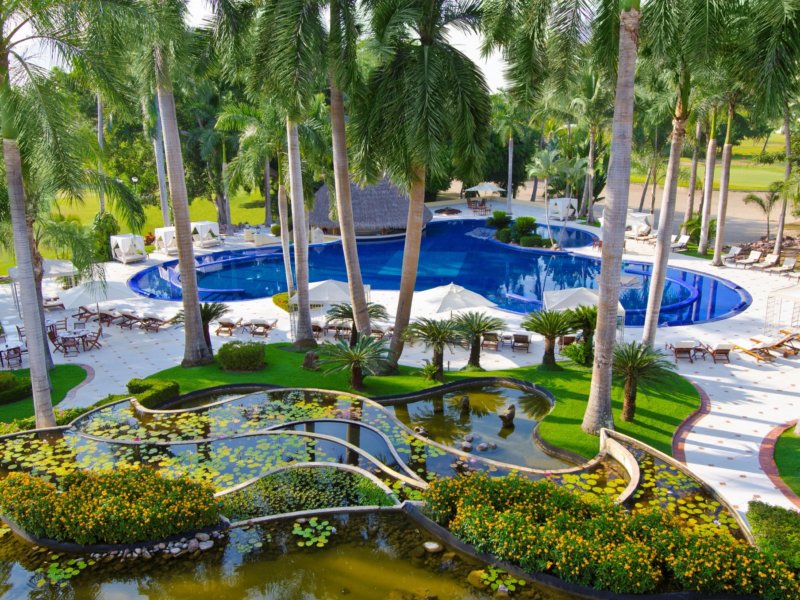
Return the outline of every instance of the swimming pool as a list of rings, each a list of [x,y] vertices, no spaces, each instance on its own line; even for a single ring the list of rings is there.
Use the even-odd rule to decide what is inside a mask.
[[[491,232],[480,220],[431,221],[423,236],[416,288],[422,290],[452,282],[462,285],[496,302],[500,308],[519,313],[541,309],[544,291],[581,287],[597,288],[600,270],[600,259],[571,253],[519,248],[500,243],[490,238]],[[280,246],[218,252],[196,258],[201,301],[227,301],[260,299],[286,290]],[[727,318],[749,307],[752,298],[744,289],[726,280],[683,269],[669,268],[663,297],[660,325],[681,325]],[[404,239],[359,242],[359,257],[364,281],[374,289],[399,290]],[[651,266],[645,263],[630,261],[623,264],[625,280],[621,301],[626,310],[626,326],[641,326],[644,321]],[[177,260],[146,268],[128,281],[133,290],[148,297],[169,300],[180,300],[180,280],[176,270]],[[309,255],[311,281],[330,279],[347,280],[341,243],[311,245]],[[595,237],[584,230],[553,226],[553,234],[563,248],[575,248],[590,245]]]

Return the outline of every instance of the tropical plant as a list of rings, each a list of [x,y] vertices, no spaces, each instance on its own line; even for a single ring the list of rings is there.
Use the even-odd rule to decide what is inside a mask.
[[[454,29],[466,32],[476,32],[479,26],[480,10],[478,3],[447,0],[369,0],[372,11],[372,29],[378,48],[378,64],[371,72],[362,93],[356,95],[355,110],[351,112],[353,157],[360,170],[375,179],[385,170],[396,183],[409,190],[410,201],[401,271],[399,298],[391,344],[391,364],[395,369],[403,349],[405,329],[409,322],[418,267],[423,223],[426,177],[446,175],[450,162],[446,148],[452,148],[452,162],[459,165],[464,179],[477,178],[491,119],[489,92],[480,68],[449,42],[448,33]]]
[[[766,194],[762,196],[757,194],[751,193],[747,194],[743,199],[743,203],[755,205],[763,212],[766,218],[766,239],[769,243],[770,235],[770,217],[774,207],[781,200],[784,187],[784,183],[779,181],[771,183]]]
[[[565,312],[544,309],[527,315],[521,324],[524,329],[538,334],[544,337],[544,352],[542,362],[542,368],[549,370],[555,370],[560,369],[555,360],[556,339],[574,330],[570,316]]]
[[[561,172],[561,165],[558,150],[553,150],[543,149],[534,156],[528,168],[528,176],[543,179],[546,222],[549,240],[552,244],[553,239],[549,217],[549,202],[548,191],[550,179]]]
[[[581,332],[581,340],[585,347],[585,362],[581,362],[580,364],[588,365],[592,363],[594,358],[594,334],[597,324],[598,309],[596,305],[580,305],[566,312],[573,329]]]
[[[483,370],[480,365],[481,343],[481,338],[484,334],[500,330],[504,328],[505,324],[503,320],[489,315],[483,312],[469,311],[456,315],[453,319],[464,337],[469,342],[470,346],[469,358],[467,364],[467,368],[478,370]]]
[[[635,416],[637,391],[638,387],[643,384],[661,382],[666,374],[673,372],[675,368],[674,363],[667,359],[664,354],[645,344],[633,341],[619,344],[614,348],[613,369],[614,375],[624,381],[622,420],[627,421],[633,421]]]
[[[420,318],[411,323],[406,329],[403,335],[408,341],[422,341],[426,347],[434,350],[431,362],[436,368],[436,380],[443,381],[444,375],[444,349],[459,343],[463,340],[463,335],[454,319],[444,319],[440,320],[425,318]]]
[[[230,312],[230,308],[227,304],[216,302],[211,303],[203,303],[199,305],[199,309],[201,321],[202,332],[206,343],[210,352],[213,352],[211,341],[210,328],[210,323],[222,317]],[[180,309],[172,320],[173,323],[182,324],[186,323],[184,310]]]
[[[514,192],[513,172],[514,152],[514,136],[520,137],[524,132],[523,128],[526,121],[523,116],[519,105],[506,91],[492,96],[492,122],[493,128],[507,146],[508,152],[506,195],[507,201],[506,210],[510,215],[512,211],[512,203]]]
[[[350,387],[355,390],[361,390],[364,386],[363,382],[365,375],[378,373],[384,368],[388,358],[389,350],[383,340],[379,340],[371,336],[360,336],[352,345],[343,340],[339,340],[334,343],[327,342],[321,345],[320,352],[323,358],[319,365],[328,365],[327,373],[332,373],[346,371],[350,371]]]
[[[345,303],[339,303],[331,306],[327,312],[327,317],[328,321],[334,321],[346,324],[351,328],[350,345],[353,346],[358,338],[359,334],[352,305]],[[379,304],[370,302],[367,305],[370,321],[385,321],[389,319],[389,315],[384,306]]]

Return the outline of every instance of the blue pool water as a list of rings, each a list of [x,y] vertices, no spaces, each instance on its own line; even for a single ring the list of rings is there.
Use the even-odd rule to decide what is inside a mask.
[[[565,252],[552,252],[508,246],[487,238],[488,231],[480,220],[431,222],[424,233],[416,288],[420,290],[455,282],[487,297],[506,310],[523,313],[539,309],[544,291],[580,287],[596,288],[600,270],[599,259]],[[267,297],[285,290],[285,277],[280,247],[218,252],[197,258],[201,301],[234,301]],[[660,321],[661,325],[681,325],[725,318],[744,310],[752,299],[745,290],[727,281],[687,270],[668,269]],[[399,286],[404,240],[359,242],[359,256],[364,281],[375,289],[397,290]],[[633,327],[643,325],[651,265],[628,261],[623,266],[626,282],[620,299],[626,310],[626,324]],[[174,269],[178,261],[173,260],[138,272],[129,282],[136,292],[150,297],[171,300],[180,300],[179,279]],[[310,246],[310,281],[329,279],[347,280],[340,243],[330,243]],[[591,244],[595,236],[580,229],[553,227],[553,234],[563,248],[575,248]]]

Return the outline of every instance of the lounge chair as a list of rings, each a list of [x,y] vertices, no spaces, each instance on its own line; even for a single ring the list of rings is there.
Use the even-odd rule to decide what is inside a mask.
[[[63,310],[66,308],[57,296],[53,298],[47,298],[43,299],[42,308],[45,310]]]
[[[132,311],[119,311],[122,318],[117,324],[122,328],[127,328],[132,329],[134,325],[140,325],[142,321],[142,318]]]
[[[726,362],[730,363],[730,353],[734,348],[733,344],[727,343],[719,343],[712,347],[706,344],[702,345],[707,354],[711,356],[714,363],[721,362]]]
[[[736,246],[732,246],[728,252],[728,253],[722,256],[723,262],[731,262],[735,261],[742,251],[741,247]]]
[[[215,335],[219,336],[222,335],[232,336],[237,328],[242,324],[242,318],[235,322],[229,319],[222,319],[218,321],[218,326],[215,331]]]
[[[694,341],[681,341],[674,344],[667,344],[668,349],[672,350],[674,359],[676,363],[682,358],[687,358],[690,362],[694,362],[695,353],[698,346]]]
[[[558,348],[560,353],[563,349],[563,348],[572,344],[576,342],[578,338],[573,334],[568,334],[570,335],[565,335],[558,338]]]
[[[675,242],[671,244],[671,250],[673,251],[684,250],[690,240],[690,235],[681,235],[679,239]]]
[[[115,311],[111,310],[112,311],[101,310],[98,314],[98,320],[101,325],[109,326],[113,324],[121,319],[123,319],[122,315]]]
[[[89,308],[85,306],[80,306],[77,313],[71,316],[79,321],[84,322],[92,319],[98,317],[98,311],[94,311]]]
[[[790,333],[780,337],[763,340],[759,338],[750,338],[751,341],[759,345],[768,352],[776,352],[782,354],[784,358],[796,355],[800,352],[800,346],[796,345],[800,336],[794,333]]]
[[[312,333],[315,339],[320,339],[324,334],[324,330],[322,326],[317,323],[312,323]]]
[[[512,352],[514,352],[518,349],[525,349],[526,352],[530,352],[530,336],[525,334],[514,334],[512,341]]]
[[[164,319],[159,316],[152,313],[144,313],[139,326],[146,331],[153,331],[157,333],[161,327],[165,327],[170,321]]]
[[[386,334],[384,330],[376,327],[372,327],[370,335],[376,339],[376,340],[380,340],[383,339]]]
[[[759,362],[771,362],[776,358],[768,351],[768,345],[764,343],[760,343],[749,348],[736,344],[734,344],[734,349],[742,352],[754,358]]]
[[[791,273],[794,269],[796,265],[797,261],[797,257],[787,257],[783,262],[782,266],[774,266],[766,269],[767,272],[774,273],[783,274],[787,274]]]
[[[752,265],[752,268],[758,270],[763,270],[771,268],[776,266],[780,260],[780,255],[773,254],[769,254],[762,262]]]
[[[481,349],[485,348],[492,349],[496,351],[499,350],[500,344],[501,343],[500,336],[496,333],[485,333],[483,337],[481,344]]]
[[[270,332],[277,324],[277,319],[270,322],[263,319],[251,319],[250,323],[250,334],[254,336],[268,337]]]
[[[737,260],[734,264],[737,266],[742,266],[746,268],[755,264],[758,263],[762,256],[762,251],[751,251],[746,259]]]

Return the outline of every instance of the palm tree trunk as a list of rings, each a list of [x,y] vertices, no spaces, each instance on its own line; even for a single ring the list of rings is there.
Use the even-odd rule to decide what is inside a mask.
[[[160,204],[163,223],[165,227],[170,226],[171,222],[168,192],[167,187],[165,163],[162,125],[159,107],[156,101],[155,108],[155,116],[156,120],[154,134],[152,138],[154,149],[157,176],[158,180]]]
[[[533,188],[531,196],[531,202],[535,202],[538,193],[539,179],[538,177],[534,177],[533,184]]]
[[[544,351],[543,355],[542,366],[549,369],[553,369],[557,368],[557,365],[555,357],[555,338],[544,337]]]
[[[97,138],[100,154],[100,158],[98,161],[98,171],[102,176],[103,172],[103,157],[102,157],[104,150],[104,124],[103,105],[101,96],[97,93],[96,97],[97,115]],[[105,212],[105,202],[103,185],[98,186],[99,212],[101,213]]]
[[[587,160],[587,171],[585,179],[582,205],[581,210],[581,215],[587,219],[587,223],[591,224],[594,220],[593,213],[593,182],[595,157],[596,129],[592,125],[589,130],[589,150]]]
[[[553,242],[553,238],[550,223],[550,210],[549,205],[548,190],[549,178],[545,177],[543,182],[544,190],[545,216],[548,238],[552,246]]]
[[[37,293],[36,302],[38,309],[40,325],[38,329],[41,335],[45,358],[45,365],[48,372],[54,368],[54,364],[46,331],[42,285],[44,277],[44,259],[39,250],[34,232],[34,220],[30,215],[26,215],[27,238],[30,242],[31,256],[33,266],[34,278]]]
[[[433,350],[433,354],[432,361],[437,369],[435,379],[440,382],[444,380],[443,370],[444,356],[443,348],[441,348],[434,346]]]
[[[653,171],[652,165],[648,170],[645,183],[640,198],[637,211],[642,213],[644,205]]]
[[[300,152],[297,125],[287,117],[286,121],[288,145],[288,156],[291,202],[292,209],[295,270],[297,286],[297,304],[298,308],[295,324],[295,336],[294,345],[299,348],[314,347],[316,345],[311,326],[309,294],[308,233],[306,224]]]
[[[34,274],[34,268],[26,224],[26,208],[21,155],[16,141],[4,136],[3,147],[9,204],[17,266],[17,274],[21,297],[31,299],[38,298]],[[39,303],[22,300],[21,305],[23,322],[26,334],[36,428],[55,427],[55,419],[52,405],[50,383],[46,364],[44,336]]]
[[[708,249],[709,235],[710,208],[713,197],[713,188],[716,157],[716,110],[711,115],[711,120],[705,165],[705,170],[703,203],[701,217],[701,229],[698,247],[698,252],[702,255],[706,254]]]
[[[182,365],[188,367],[211,363],[213,359],[211,352],[204,338],[199,302],[188,201],[183,160],[173,94],[171,88],[163,82],[157,84],[157,98],[161,115],[167,174],[175,222],[175,233],[177,241],[184,317],[185,343]]]
[[[272,206],[271,183],[271,167],[270,160],[268,157],[265,162],[264,185],[265,211],[265,226],[271,229],[272,221]]]
[[[620,291],[620,280],[630,181],[630,162],[633,118],[634,80],[638,47],[640,13],[637,5],[620,13],[619,57],[607,193],[602,235],[603,240],[597,325],[595,336],[595,353],[590,394],[582,425],[583,431],[597,436],[603,427],[613,428],[613,417],[611,409],[611,394],[613,350],[616,339],[617,314]]]
[[[671,247],[671,236],[673,228],[681,156],[685,133],[686,115],[681,101],[679,99],[673,120],[673,126],[669,161],[667,169],[657,230],[657,240],[649,289],[647,306],[643,331],[642,344],[654,346],[658,325],[661,305]]]
[[[716,233],[712,263],[715,266],[722,266],[722,249],[724,241],[724,229],[726,216],[731,164],[732,150],[731,137],[735,108],[735,101],[731,101],[729,105],[728,114],[728,119],[726,129],[726,136],[722,156],[722,167],[717,217]]]
[[[507,196],[507,210],[508,214],[512,214],[513,186],[513,168],[514,144],[513,135],[508,138],[508,156],[507,179],[507,188],[506,192]]]
[[[287,284],[287,292],[290,299],[294,294],[295,288],[291,260],[288,215],[288,208],[285,189],[285,186],[279,175],[278,198],[278,208],[281,231],[281,240],[282,252]]]
[[[695,135],[695,142],[692,159],[686,212],[685,212],[681,231],[682,235],[686,233],[686,223],[693,217],[694,209],[694,202],[697,184],[698,159],[699,155],[698,149],[701,138],[702,132],[700,121],[697,121]]]
[[[363,389],[363,372],[362,368],[358,365],[354,364],[351,368],[351,388],[354,390],[359,390]],[[349,428],[348,431],[349,434]]]
[[[342,92],[336,85],[331,74],[330,79],[330,114],[332,139],[333,165],[338,219],[350,295],[356,329],[367,336],[371,330],[368,306],[360,268],[351,200],[351,191],[346,141],[345,116]]]
[[[413,176],[409,198],[409,208],[402,264],[399,297],[394,326],[394,332],[391,338],[390,349],[390,370],[396,370],[404,347],[403,333],[409,322],[414,290],[416,281],[420,250],[423,225],[425,185],[426,170],[424,166],[415,166]]]
[[[481,340],[479,336],[474,336],[471,341],[470,346],[470,352],[468,362],[468,366],[472,367],[476,369],[480,369]]]
[[[791,151],[790,113],[788,107],[788,103],[784,102],[784,109],[785,152],[785,167],[784,184],[790,180],[792,172]],[[781,196],[781,206],[778,220],[775,245],[772,253],[780,255],[783,245],[786,214],[788,203],[788,195],[784,193]]]
[[[635,416],[637,389],[637,380],[633,375],[626,378],[624,385],[623,400],[622,420],[629,422],[633,421]]]

